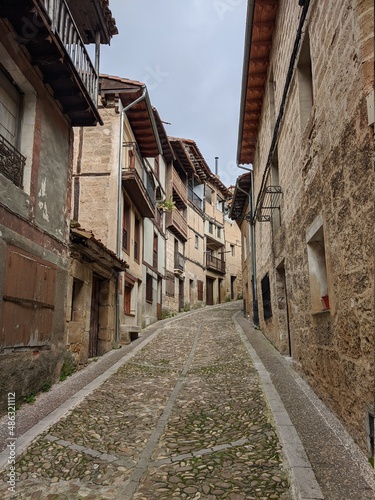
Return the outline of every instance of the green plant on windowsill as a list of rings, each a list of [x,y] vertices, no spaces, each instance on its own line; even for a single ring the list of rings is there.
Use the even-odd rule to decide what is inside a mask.
[[[176,207],[175,201],[173,201],[172,197],[170,197],[158,202],[158,208],[159,208],[165,211],[171,211],[175,209]]]

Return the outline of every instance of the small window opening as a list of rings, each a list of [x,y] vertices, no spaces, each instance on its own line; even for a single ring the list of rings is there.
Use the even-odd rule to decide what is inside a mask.
[[[266,320],[272,317],[271,299],[271,295],[269,278],[268,274],[266,274],[261,281],[262,300],[263,306],[263,315],[265,320]]]
[[[307,241],[307,250],[309,270],[310,289],[312,312],[315,313],[330,309],[328,289],[327,268],[326,263],[325,244],[323,228],[321,224],[320,226]]]

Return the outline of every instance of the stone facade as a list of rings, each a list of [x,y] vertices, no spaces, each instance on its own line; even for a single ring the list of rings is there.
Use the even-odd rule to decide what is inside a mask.
[[[373,2],[364,0],[356,2],[309,2],[302,8],[295,2],[279,1],[255,151],[252,161],[254,170],[255,224],[258,298],[261,329],[281,352],[291,355],[295,364],[318,394],[343,421],[361,448],[370,455],[374,453],[374,444],[369,432],[374,410],[374,318],[373,314],[374,276],[373,254],[374,234],[373,123],[368,121],[367,98],[374,86],[373,63]],[[266,186],[280,186],[282,194],[267,222],[259,221],[267,198],[261,198]],[[285,109],[281,110],[290,61],[302,12],[306,13],[299,47],[290,77]],[[272,140],[277,136],[277,148],[272,148]],[[275,137],[278,116],[280,126]]]

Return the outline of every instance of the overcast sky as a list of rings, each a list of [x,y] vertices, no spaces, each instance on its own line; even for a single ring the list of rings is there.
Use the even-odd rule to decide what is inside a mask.
[[[194,139],[211,169],[215,173],[215,156],[219,156],[219,176],[225,185],[235,184],[236,177],[243,173],[236,165],[236,159],[246,13],[247,0],[110,0],[110,7],[120,33],[114,37],[109,47],[102,47],[101,58],[101,72],[143,82],[147,85],[152,105],[156,107],[162,120],[172,125],[164,125],[169,136]]]

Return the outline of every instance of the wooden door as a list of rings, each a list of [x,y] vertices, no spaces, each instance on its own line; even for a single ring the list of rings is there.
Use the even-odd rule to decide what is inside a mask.
[[[212,278],[208,277],[207,276],[206,285],[206,304],[209,305],[213,305],[213,287],[214,281]]]
[[[99,325],[99,318],[100,296],[100,280],[94,276],[93,278],[92,289],[91,308],[90,321],[89,344],[89,358],[98,356],[98,347]]]

